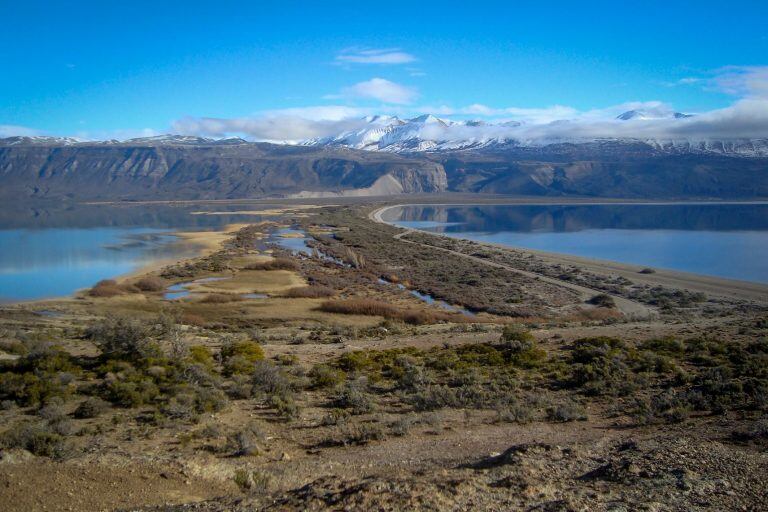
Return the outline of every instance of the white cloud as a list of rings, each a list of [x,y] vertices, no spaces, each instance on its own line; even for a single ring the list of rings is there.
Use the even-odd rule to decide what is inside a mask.
[[[38,130],[22,126],[14,125],[4,125],[0,124],[0,138],[10,137],[15,136],[30,136],[39,135],[42,133]]]
[[[343,51],[335,57],[336,64],[405,64],[418,60],[412,55],[402,51],[398,48],[372,49],[358,49],[352,48]]]
[[[726,93],[742,97],[751,97],[768,98],[768,66],[729,66],[719,70],[711,82],[718,89]]]
[[[223,118],[202,118],[188,117],[175,121],[172,125],[172,133],[212,137],[216,138],[238,136],[254,140],[278,142],[297,142],[303,140],[333,135],[343,131],[362,128],[365,124],[364,116],[371,113],[367,110],[341,106],[317,106],[311,107],[268,111],[254,116],[229,119]]]
[[[672,115],[675,111],[671,105],[660,101],[636,101],[583,111],[566,105],[554,105],[540,108],[496,107],[475,103],[461,107],[424,105],[409,106],[416,96],[416,91],[381,78],[359,83],[344,90],[342,96],[349,99],[362,98],[381,101],[384,106],[362,108],[339,105],[317,106],[269,111],[254,116],[234,119],[200,118],[185,118],[174,123],[173,130],[180,133],[213,136],[241,135],[256,140],[294,141],[337,134],[344,131],[360,129],[366,125],[363,115],[384,114],[410,117],[425,113],[443,116],[478,117],[488,120],[486,124],[474,126],[431,124],[424,128],[422,136],[437,140],[504,138],[536,143],[588,140],[598,138],[621,138],[677,140],[723,140],[768,138],[768,66],[762,67],[729,67],[718,70],[706,78],[689,77],[680,83],[701,84],[738,96],[737,100],[729,107],[700,113],[692,117],[679,119]],[[618,120],[617,116],[629,110],[641,110],[649,114],[646,119]],[[502,121],[515,121],[521,125],[502,125]]]
[[[410,104],[418,95],[417,91],[413,88],[401,85],[391,81],[381,78],[373,78],[373,79],[355,84],[342,90],[342,96],[351,99],[357,98],[366,99],[374,99],[385,103],[398,104]]]

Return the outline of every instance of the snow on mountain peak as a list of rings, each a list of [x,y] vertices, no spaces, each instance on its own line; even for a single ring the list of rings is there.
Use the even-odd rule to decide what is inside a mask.
[[[670,119],[681,119],[691,117],[693,115],[677,112],[673,112],[669,110],[661,108],[651,108],[647,109],[640,109],[627,111],[617,116],[616,119],[624,121],[637,120],[647,120]]]

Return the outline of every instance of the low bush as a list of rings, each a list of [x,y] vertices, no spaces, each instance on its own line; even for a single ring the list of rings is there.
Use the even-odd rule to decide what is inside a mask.
[[[117,296],[126,293],[125,288],[120,285],[114,280],[101,280],[88,291],[88,296],[99,298],[107,298]]]
[[[366,315],[371,316],[381,316],[387,318],[395,318],[400,316],[400,310],[391,304],[371,299],[350,299],[346,300],[327,301],[320,305],[320,310],[329,313]]]
[[[63,437],[57,433],[45,422],[33,422],[19,424],[4,432],[0,436],[0,445],[4,448],[19,448],[24,449],[38,456],[54,457],[60,454],[63,448]]]
[[[109,316],[101,321],[93,324],[86,329],[86,336],[98,345],[104,355],[111,358],[134,360],[138,358],[148,358],[160,356],[159,345],[151,338],[157,334],[162,334],[154,327],[152,322],[144,320],[122,316]]]
[[[243,301],[244,299],[241,295],[224,293],[208,293],[204,298],[200,300],[201,303],[214,304],[222,304]]]
[[[549,407],[548,407],[546,412],[548,421],[560,422],[583,421],[587,419],[586,413],[583,407],[579,404],[569,400]]]
[[[50,345],[42,345],[33,351],[15,361],[8,364],[0,372],[0,400],[11,400],[19,405],[25,406],[36,405],[44,405],[55,399],[68,397],[74,390],[74,375],[80,372],[80,368],[75,365],[68,354]]]
[[[220,354],[224,369],[225,375],[244,374],[248,374],[253,373],[254,369],[253,363],[264,360],[264,354],[263,350],[259,344],[253,341],[242,341],[228,340],[223,345]]]
[[[287,396],[292,390],[290,382],[283,372],[280,368],[266,361],[256,361],[253,365],[254,369],[251,376],[254,393],[266,396]]]
[[[369,316],[381,316],[389,320],[396,320],[415,325],[434,323],[438,321],[468,321],[463,315],[453,315],[446,313],[436,313],[420,310],[403,310],[391,304],[373,299],[362,298],[358,299],[337,300],[327,301],[320,305],[319,310],[329,313],[362,315]]]
[[[614,299],[610,295],[604,294],[599,294],[590,298],[587,302],[595,306],[603,308],[614,308],[616,304]]]
[[[308,375],[313,389],[333,388],[342,383],[346,380],[346,375],[344,371],[337,369],[325,364],[318,364],[311,369]]]
[[[106,412],[110,407],[109,403],[97,397],[90,397],[80,403],[74,412],[74,418],[83,419],[95,418]]]
[[[261,429],[256,423],[250,423],[242,429],[230,435],[228,439],[228,444],[232,447],[235,456],[251,456],[260,454],[266,442],[266,436]]]
[[[167,286],[167,282],[163,279],[159,277],[155,276],[148,276],[141,279],[134,284],[138,289],[144,292],[159,292],[165,290]]]
[[[265,472],[256,470],[250,471],[244,469],[240,469],[235,472],[233,480],[243,492],[254,494],[259,494],[266,493],[272,484],[273,479],[271,475]]]
[[[200,345],[196,345],[189,347],[189,360],[195,363],[200,364],[206,368],[211,369],[214,367],[215,361],[212,353],[208,347]]]
[[[349,410],[353,414],[364,414],[372,412],[375,407],[374,402],[370,394],[366,392],[366,383],[362,380],[356,381],[349,381],[340,389],[334,400],[334,406],[340,408]]]
[[[245,270],[260,270],[264,271],[281,270],[287,270],[294,271],[299,269],[298,265],[293,259],[279,257],[268,261],[260,262],[251,264],[245,267]]]
[[[289,298],[325,298],[335,296],[335,291],[329,287],[316,285],[314,286],[308,286],[292,288],[283,293],[283,296]]]

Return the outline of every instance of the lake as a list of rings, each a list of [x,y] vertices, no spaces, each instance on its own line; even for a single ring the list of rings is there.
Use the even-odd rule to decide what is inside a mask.
[[[740,280],[768,283],[768,203],[741,204],[692,203],[688,204],[533,205],[502,205],[462,206],[410,205],[385,210],[382,219],[398,226],[445,234],[449,236],[503,245],[682,271]]]
[[[181,244],[173,232],[182,231],[212,230],[236,222],[260,221],[260,216],[228,213],[244,209],[242,205],[188,205],[180,206],[158,205],[87,205],[65,206],[46,204],[25,203],[0,207],[0,302],[29,300],[70,295],[77,290],[91,286],[100,280],[127,274],[160,259],[194,256],[195,249],[186,244]],[[201,215],[196,212],[213,210],[223,214]]]

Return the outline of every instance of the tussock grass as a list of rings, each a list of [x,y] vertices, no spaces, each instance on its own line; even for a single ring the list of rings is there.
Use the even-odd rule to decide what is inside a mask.
[[[361,299],[333,300],[324,302],[319,308],[320,311],[331,313],[353,315],[381,316],[387,319],[402,321],[409,324],[418,325],[436,323],[441,321],[462,322],[470,321],[464,316],[459,314],[452,314],[419,310],[404,310],[388,303],[372,299]]]
[[[167,286],[167,282],[163,279],[159,277],[155,276],[148,276],[141,279],[134,284],[138,289],[144,292],[159,292],[164,290]]]
[[[298,264],[294,261],[288,258],[274,258],[273,260],[262,262],[253,263],[245,267],[244,270],[289,270],[293,271],[298,270]]]
[[[335,296],[336,292],[332,289],[325,286],[306,286],[304,287],[297,287],[289,289],[283,294],[284,297],[291,298],[323,298]]]
[[[207,295],[200,301],[201,303],[214,304],[222,304],[243,301],[244,299],[240,295],[221,293],[212,293]]]
[[[101,280],[88,291],[89,296],[97,298],[107,298],[125,294],[128,293],[136,293],[140,290],[136,286],[127,284],[120,285],[114,280],[106,279],[108,280]]]

